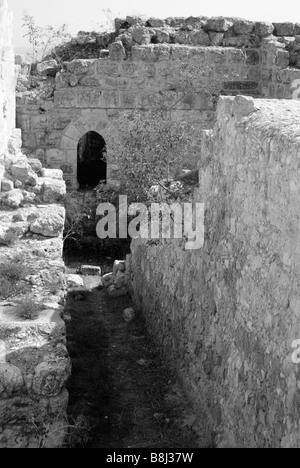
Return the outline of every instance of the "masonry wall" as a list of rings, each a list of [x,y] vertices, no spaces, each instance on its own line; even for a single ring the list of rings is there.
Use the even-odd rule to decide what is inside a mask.
[[[137,18],[129,18],[125,20],[116,20],[116,31],[109,34],[81,36],[57,52],[70,60],[80,53],[92,58],[64,62],[61,71],[53,60],[38,65],[38,74],[33,88],[23,79],[19,80],[17,99],[17,125],[23,131],[24,149],[28,154],[36,156],[48,167],[61,168],[68,183],[76,187],[77,169],[77,143],[86,132],[93,130],[101,134],[106,141],[108,150],[108,179],[114,180],[118,170],[109,149],[112,141],[118,137],[118,119],[126,122],[126,113],[133,109],[146,110],[152,105],[160,92],[166,103],[172,105],[176,102],[171,114],[173,119],[180,119],[192,133],[194,142],[186,162],[186,168],[195,166],[201,144],[201,130],[211,128],[215,121],[216,104],[219,95],[231,95],[242,94],[257,97],[295,98],[300,81],[300,69],[290,67],[298,64],[297,36],[300,26],[288,23],[278,24],[255,22],[229,18],[170,18],[165,20],[151,19],[145,22]],[[180,97],[191,81],[196,85],[196,92]],[[90,54],[87,49],[90,43]]]
[[[299,364],[292,363],[293,341],[300,338],[299,319],[300,250],[299,219],[300,194],[299,189],[299,119],[300,103],[294,101],[260,100],[239,96],[220,98],[217,111],[217,120],[213,130],[205,132],[201,155],[199,188],[195,193],[195,201],[205,202],[205,243],[201,250],[185,251],[183,241],[167,240],[162,241],[133,240],[132,255],[128,260],[131,270],[131,282],[137,306],[143,308],[150,331],[166,357],[181,377],[187,392],[193,403],[208,445],[215,443],[221,447],[299,447]]]
[[[88,131],[95,131],[102,135],[106,141],[108,150],[108,178],[112,183],[117,177],[117,167],[109,150],[113,140],[121,138],[118,132],[119,121],[126,122],[126,113],[133,109],[147,110],[156,101],[159,92],[165,103],[172,106],[171,118],[186,122],[186,131],[191,133],[194,143],[189,150],[185,163],[187,168],[195,166],[201,145],[201,130],[212,128],[215,121],[215,113],[218,96],[243,94],[256,97],[298,99],[300,87],[300,69],[292,67],[299,63],[298,31],[300,26],[288,23],[278,24],[248,22],[244,20],[201,18],[190,19],[153,20],[142,25],[135,19],[129,18],[125,26],[116,19],[116,32],[104,37],[96,37],[92,51],[95,56],[95,47],[98,42],[98,58],[85,60],[81,59],[65,62],[59,73],[52,60],[38,65],[38,74],[32,89],[21,76],[17,90],[17,126],[22,129],[24,151],[39,158],[47,167],[62,168],[66,182],[73,187],[77,187],[77,147],[79,139]],[[182,98],[184,92],[192,80],[196,89]],[[67,47],[59,53],[66,54]],[[109,50],[103,49],[105,43]],[[77,42],[85,41],[80,37]],[[85,48],[84,54],[89,55]]]
[[[12,14],[8,9],[6,0],[1,0],[0,3],[0,156],[6,148],[11,130],[15,127],[15,84],[16,84],[14,76],[14,55],[12,45]]]
[[[44,170],[39,159],[28,159],[21,151],[21,131],[15,128],[15,68],[11,42],[12,24],[6,1],[0,0],[0,7],[0,448],[55,448],[64,446],[68,424],[66,410],[68,402],[68,393],[65,386],[72,370],[66,346],[66,331],[63,316],[63,307],[66,290],[62,256],[63,240],[62,235],[65,218],[64,199],[66,190],[61,171]],[[31,316],[29,312],[33,312],[32,303],[36,313]],[[32,305],[25,310],[26,303]]]

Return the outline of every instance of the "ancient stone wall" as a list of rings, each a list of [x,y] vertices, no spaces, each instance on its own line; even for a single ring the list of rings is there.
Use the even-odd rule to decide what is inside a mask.
[[[204,132],[199,174],[200,182],[193,201],[205,202],[205,243],[201,250],[186,251],[182,240],[134,240],[128,263],[131,269],[130,280],[137,305],[143,309],[150,331],[171,365],[176,368],[202,422],[208,439],[215,439],[219,446],[246,447],[300,447],[299,428],[299,364],[293,363],[293,341],[300,338],[299,320],[300,250],[299,215],[300,198],[299,185],[299,153],[300,103],[289,100],[261,100],[239,96],[220,98],[217,111],[217,120],[213,130]]]
[[[66,190],[61,171],[43,169],[40,160],[28,159],[21,151],[21,131],[15,128],[15,69],[11,44],[11,15],[8,11],[6,2],[0,1],[0,8],[0,448],[27,448],[60,447],[64,444],[67,431],[67,414],[68,394],[65,387],[71,368],[66,346],[66,332],[63,317],[63,308],[65,292],[64,265],[62,258],[63,241],[62,236],[65,217],[64,199]]]
[[[14,55],[12,45],[12,14],[8,9],[6,0],[0,0],[0,155],[6,147],[11,130],[15,127],[15,95],[14,62]]]
[[[201,144],[201,130],[213,127],[218,95],[232,95],[241,94],[261,97],[297,99],[300,81],[300,69],[287,67],[298,66],[298,39],[299,25],[255,22],[229,18],[170,18],[166,20],[150,19],[146,22],[129,17],[125,20],[116,20],[116,31],[105,35],[82,35],[58,52],[69,59],[79,54],[80,59],[64,62],[62,69],[53,59],[38,65],[35,80],[29,80],[21,75],[17,89],[17,126],[23,130],[24,151],[39,158],[45,166],[63,169],[65,180],[73,187],[77,187],[77,145],[81,137],[89,131],[96,131],[106,140],[108,152],[108,180],[114,180],[117,176],[117,167],[109,150],[113,140],[118,138],[118,119],[125,121],[125,112],[135,109],[149,109],[160,92],[167,104],[174,105],[171,115],[173,119],[179,119],[192,129],[194,142],[186,162],[186,167],[195,166]],[[191,80],[196,84],[197,91],[183,95],[184,83],[188,84]],[[80,46],[84,46],[82,53],[90,59],[84,60],[80,54]],[[86,52],[90,43],[93,53]]]

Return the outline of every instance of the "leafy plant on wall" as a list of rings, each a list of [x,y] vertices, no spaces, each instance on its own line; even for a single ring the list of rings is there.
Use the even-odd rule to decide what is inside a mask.
[[[27,37],[30,44],[32,48],[31,57],[32,62],[35,63],[42,60],[51,53],[55,53],[55,48],[60,45],[70,40],[71,36],[67,29],[66,23],[59,27],[47,26],[44,27],[37,25],[34,16],[30,15],[27,11],[23,11],[23,27],[26,32],[23,37]]]
[[[204,68],[190,59],[182,62],[177,71],[176,76],[166,76],[166,89],[149,94],[143,109],[138,109],[122,113],[114,120],[114,126],[118,129],[119,137],[110,142],[108,150],[109,156],[118,166],[118,179],[120,183],[120,192],[128,195],[130,202],[141,202],[149,199],[149,189],[154,185],[162,183],[167,187],[169,182],[175,179],[183,168],[188,168],[191,154],[199,154],[199,149],[201,128],[197,119],[193,121],[186,118],[188,111],[198,108],[199,101],[210,110],[215,108],[220,91],[213,84],[208,82],[211,71],[209,67]],[[207,82],[199,78],[199,74],[207,76]]]

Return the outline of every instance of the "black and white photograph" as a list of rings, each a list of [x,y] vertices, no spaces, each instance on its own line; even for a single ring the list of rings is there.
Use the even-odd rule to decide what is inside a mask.
[[[163,2],[74,0],[0,0],[0,449],[101,449],[98,461],[102,464],[199,466],[202,460],[200,449],[257,448],[300,448],[300,2],[213,0],[203,3],[193,0]]]

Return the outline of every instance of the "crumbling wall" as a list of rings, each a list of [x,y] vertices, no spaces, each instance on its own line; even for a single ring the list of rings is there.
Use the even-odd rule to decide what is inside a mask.
[[[15,127],[15,93],[14,56],[12,45],[12,14],[8,9],[6,0],[0,0],[0,155],[6,147],[11,130]]]
[[[299,128],[300,102],[284,100],[259,100],[238,96],[220,98],[217,111],[217,121],[213,130],[205,132],[201,155],[199,188],[195,194],[195,201],[205,202],[205,243],[201,250],[185,251],[183,241],[169,240],[154,241],[136,240],[132,241],[132,254],[129,259],[131,284],[137,304],[143,308],[149,328],[155,340],[162,348],[165,356],[177,370],[194,405],[208,439],[215,439],[218,446],[249,447],[299,447],[299,365],[293,362],[293,341],[300,338],[299,320],[300,250],[299,217],[300,196],[299,187]]]
[[[172,107],[171,117],[186,123],[187,131],[191,132],[194,142],[185,163],[187,168],[195,166],[201,143],[201,129],[212,128],[215,121],[215,110],[218,96],[243,94],[257,97],[298,99],[300,86],[300,48],[298,41],[300,24],[255,22],[234,18],[213,18],[201,17],[156,19],[152,17],[146,21],[137,18],[115,19],[115,31],[104,34],[81,33],[68,44],[55,52],[62,57],[62,66],[52,59],[37,65],[37,76],[28,79],[21,74],[17,90],[17,126],[22,129],[25,151],[41,160],[45,166],[63,169],[65,181],[73,187],[77,187],[77,147],[79,139],[89,131],[96,131],[105,139],[108,151],[108,180],[113,182],[117,177],[117,167],[110,151],[112,141],[118,138],[118,121],[126,122],[126,113],[133,109],[145,110],[152,106],[158,96],[163,97],[164,103]],[[195,83],[195,91],[182,96],[191,81]]]
[[[63,239],[62,235],[65,217],[64,199],[66,190],[61,171],[43,169],[40,160],[28,159],[21,151],[21,131],[15,129],[15,85],[14,64],[11,43],[11,15],[8,11],[6,2],[0,1],[0,8],[0,448],[51,448],[63,446],[66,438],[68,393],[65,387],[71,368],[66,345],[66,332],[63,317],[63,308],[65,292],[64,265],[62,258]]]

